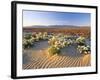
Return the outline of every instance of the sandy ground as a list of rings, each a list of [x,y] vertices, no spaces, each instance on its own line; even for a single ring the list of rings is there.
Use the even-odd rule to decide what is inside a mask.
[[[39,52],[34,52],[31,54],[23,53],[26,54],[27,54],[27,55],[29,59],[29,61],[27,63],[23,64],[23,69],[36,69],[51,68],[56,68],[71,67],[77,67],[90,66],[91,64],[91,54],[84,55],[80,56],[76,56],[74,57],[70,56],[58,55],[54,55],[52,56],[48,55],[47,51],[41,50],[37,51]]]

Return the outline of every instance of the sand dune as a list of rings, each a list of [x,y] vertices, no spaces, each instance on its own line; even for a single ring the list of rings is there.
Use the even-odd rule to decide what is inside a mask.
[[[74,57],[70,56],[58,55],[54,55],[52,56],[48,55],[46,51],[38,51],[40,52],[35,53],[37,52],[31,54],[30,57],[30,62],[26,64],[23,64],[23,69],[38,69],[42,68],[40,69],[47,68],[56,68],[71,67],[75,67],[90,66],[91,64],[91,55],[90,54]]]

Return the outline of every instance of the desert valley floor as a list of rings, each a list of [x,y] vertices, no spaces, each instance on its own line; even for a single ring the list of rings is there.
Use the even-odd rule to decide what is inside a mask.
[[[84,67],[91,66],[91,44],[90,27],[81,27],[77,28],[58,28],[60,29],[54,28],[24,28],[23,31],[23,47],[24,45],[23,52],[22,56],[23,58],[23,66],[22,64],[23,69],[36,69],[53,68],[57,68],[74,67]],[[54,50],[55,51],[59,51],[58,48],[59,48],[61,52],[55,52],[60,54],[53,54],[52,56],[49,54],[52,54]],[[83,54],[83,53],[87,52],[87,54]],[[53,49],[56,48],[56,50]],[[52,53],[49,52],[52,51]],[[64,44],[64,48],[63,46]],[[81,53],[80,51],[81,49]],[[55,46],[57,47],[54,47]]]
[[[91,64],[90,65],[91,58],[90,60],[91,56],[90,58],[91,55],[90,54],[78,56],[73,57],[69,56],[57,55],[49,56],[46,51],[45,51],[39,50],[41,51],[35,52],[35,55],[34,52],[30,55],[26,54],[28,58],[29,57],[30,58],[29,63],[27,63],[23,65],[23,69],[33,69],[48,68],[56,68],[71,67],[81,67],[84,66],[82,67],[86,66],[90,66]]]

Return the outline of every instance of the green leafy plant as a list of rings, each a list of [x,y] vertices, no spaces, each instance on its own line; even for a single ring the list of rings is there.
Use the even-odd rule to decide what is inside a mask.
[[[32,40],[30,39],[28,40],[24,39],[23,42],[23,48],[25,49],[26,48],[30,48],[33,44]]]
[[[48,49],[48,51],[49,55],[53,55],[58,54],[60,53],[60,49],[56,47],[52,46],[51,45]]]
[[[31,39],[32,38],[32,34],[26,34],[24,37],[24,39]]]
[[[76,40],[76,43],[79,45],[84,45],[85,43],[85,38],[80,36],[80,38],[79,36]]]
[[[88,46],[83,45],[85,46],[78,46],[77,49],[81,54],[86,54],[90,53],[90,47]]]

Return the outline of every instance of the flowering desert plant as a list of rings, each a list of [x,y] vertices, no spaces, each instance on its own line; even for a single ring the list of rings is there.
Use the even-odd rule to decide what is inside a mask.
[[[83,45],[85,46],[78,46],[77,49],[81,54],[86,54],[90,53],[90,47],[88,46]]]
[[[50,46],[48,49],[48,51],[49,55],[53,55],[58,54],[60,53],[60,49],[54,46]]]
[[[84,45],[85,43],[85,38],[81,36],[76,39],[76,43],[79,45]]]
[[[23,42],[23,48],[30,48],[33,44],[33,40],[31,39],[27,39],[29,40],[24,39]]]

